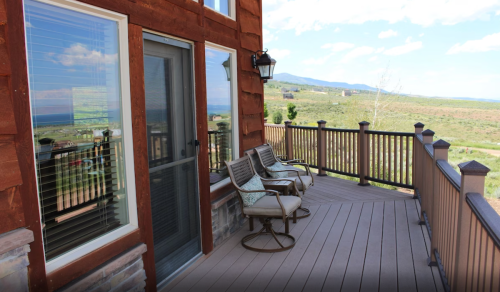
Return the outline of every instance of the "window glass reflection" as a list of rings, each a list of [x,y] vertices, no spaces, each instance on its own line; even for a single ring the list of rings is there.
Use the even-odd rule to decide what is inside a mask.
[[[209,7],[223,14],[230,16],[229,11],[229,1],[231,0],[205,0],[204,4]]]

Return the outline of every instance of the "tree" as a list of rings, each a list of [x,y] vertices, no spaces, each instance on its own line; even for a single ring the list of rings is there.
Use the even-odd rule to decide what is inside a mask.
[[[273,123],[276,124],[281,124],[283,120],[283,117],[281,112],[277,111],[273,113]]]
[[[295,110],[296,106],[292,103],[288,103],[287,106],[287,115],[288,119],[293,121],[297,116],[298,112]]]
[[[264,103],[264,118],[267,118],[269,115],[267,105],[267,103]]]

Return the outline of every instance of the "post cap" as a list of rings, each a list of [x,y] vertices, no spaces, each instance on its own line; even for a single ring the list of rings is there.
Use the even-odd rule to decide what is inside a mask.
[[[437,141],[432,144],[434,149],[449,149],[451,145],[451,144],[441,139]]]
[[[471,161],[458,164],[458,166],[460,170],[463,175],[471,175],[482,176],[486,176],[490,169],[482,164],[474,160]]]
[[[326,124],[327,122],[323,120],[320,120],[316,122],[319,124]]]
[[[422,132],[423,137],[424,136],[434,136],[435,132],[429,129],[428,129]]]
[[[423,128],[425,125],[420,122],[417,123],[413,125],[415,126],[413,127],[418,128]]]
[[[293,122],[289,120],[287,121],[285,121],[284,123],[285,125],[289,125]]]
[[[370,125],[370,123],[365,121],[363,121],[358,124],[360,125]]]

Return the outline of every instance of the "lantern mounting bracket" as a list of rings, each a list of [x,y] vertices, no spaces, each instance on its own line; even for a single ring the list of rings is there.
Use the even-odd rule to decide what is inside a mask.
[[[257,62],[257,55],[259,52],[266,53],[268,52],[268,49],[264,49],[266,50],[260,50],[256,51],[254,55],[252,55],[252,65],[255,70],[257,67],[256,60]]]

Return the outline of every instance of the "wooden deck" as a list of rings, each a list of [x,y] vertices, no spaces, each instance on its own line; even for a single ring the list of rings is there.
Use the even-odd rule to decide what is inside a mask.
[[[258,253],[244,249],[240,243],[241,238],[249,233],[247,225],[215,249],[211,254],[200,259],[161,291],[444,291],[441,282],[437,267],[428,267],[426,263],[430,247],[427,231],[418,225],[420,205],[407,194],[374,187],[360,187],[355,182],[329,177],[315,177],[315,185],[306,192],[303,205],[309,207],[313,215],[290,225],[291,233],[297,240],[296,246],[290,250],[278,253]],[[267,236],[261,236],[254,241],[253,246],[270,247],[277,245]],[[284,230],[283,224],[276,219],[274,228]]]

